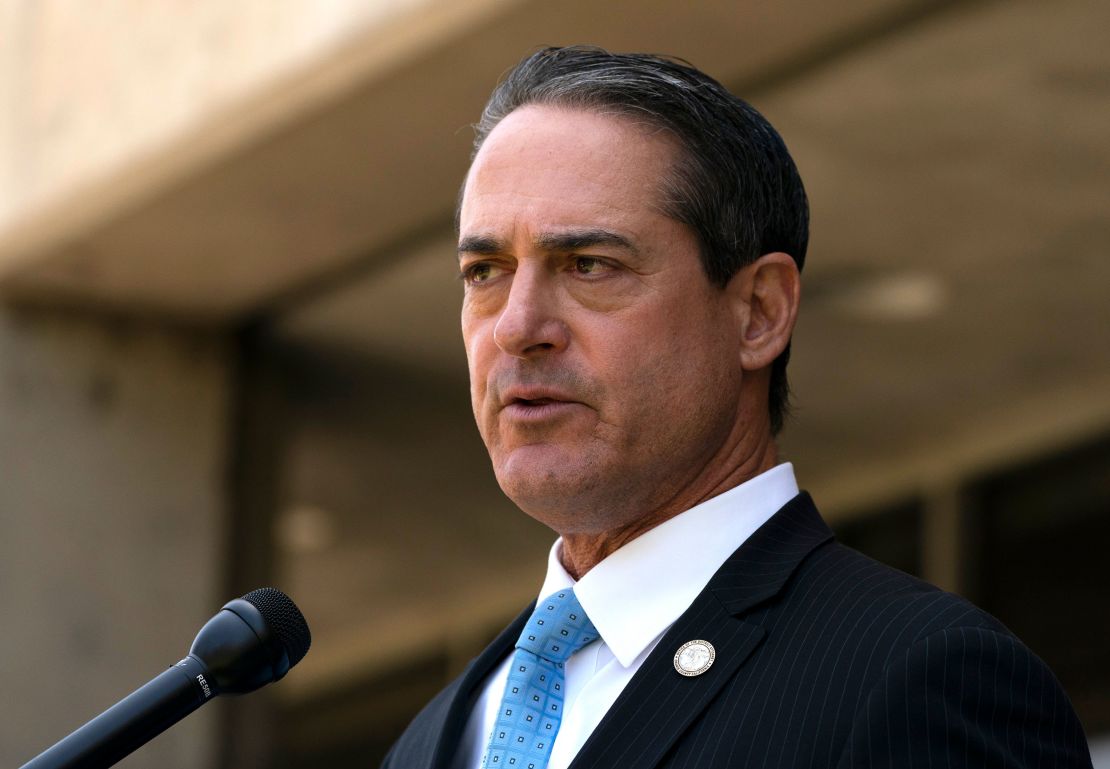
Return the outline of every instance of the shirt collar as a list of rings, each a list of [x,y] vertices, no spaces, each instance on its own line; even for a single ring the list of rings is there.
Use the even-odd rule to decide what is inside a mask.
[[[540,594],[540,600],[557,591],[572,587],[584,610],[621,665],[627,667],[688,608],[723,563],[742,543],[799,491],[791,463],[784,463],[688,510],[635,538],[600,562],[576,583],[563,567],[559,558],[562,539],[557,539],[549,554],[547,575]]]

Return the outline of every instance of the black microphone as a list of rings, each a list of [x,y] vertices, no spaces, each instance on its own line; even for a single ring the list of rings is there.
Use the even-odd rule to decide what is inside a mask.
[[[188,656],[26,764],[21,769],[99,769],[109,767],[219,694],[243,694],[280,679],[303,658],[311,643],[311,634],[303,616],[291,599],[275,588],[260,588],[227,603],[202,627],[191,647]]]

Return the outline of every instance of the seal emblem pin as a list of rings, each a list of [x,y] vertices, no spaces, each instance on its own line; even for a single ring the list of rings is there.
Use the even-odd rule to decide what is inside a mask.
[[[712,644],[704,640],[692,640],[682,645],[674,655],[674,666],[677,672],[684,676],[691,677],[703,674],[711,667],[715,659],[715,650]]]

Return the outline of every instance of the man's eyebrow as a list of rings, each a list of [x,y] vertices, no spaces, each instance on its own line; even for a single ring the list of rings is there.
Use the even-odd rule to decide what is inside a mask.
[[[505,252],[505,244],[499,240],[493,237],[477,235],[479,236],[468,236],[461,239],[456,250],[460,256],[464,254],[487,255],[494,255]]]
[[[534,240],[536,248],[542,251],[561,253],[578,251],[598,246],[605,246],[621,248],[635,254],[639,251],[628,238],[610,230],[593,228],[544,233],[540,233]],[[483,235],[465,236],[460,241],[457,248],[459,255],[470,254],[482,256],[492,256],[505,253],[511,248],[503,241],[495,237]]]
[[[636,254],[637,249],[629,239],[617,233],[603,229],[585,229],[551,233],[542,233],[536,239],[536,244],[541,250],[557,252],[573,252],[597,246],[607,246],[620,248]]]

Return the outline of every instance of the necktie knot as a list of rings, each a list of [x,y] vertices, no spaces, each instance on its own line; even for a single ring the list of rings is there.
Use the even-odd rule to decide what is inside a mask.
[[[596,629],[586,614],[571,588],[553,594],[538,602],[515,647],[526,650],[554,663],[564,663],[572,654],[599,637]]]

